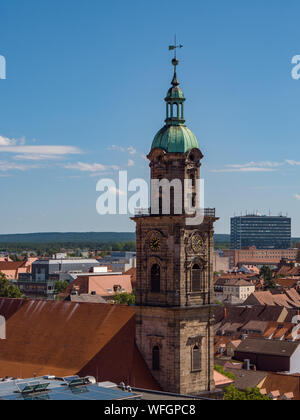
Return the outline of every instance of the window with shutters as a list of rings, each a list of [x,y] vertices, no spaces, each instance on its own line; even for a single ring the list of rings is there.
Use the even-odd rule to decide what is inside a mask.
[[[201,352],[200,347],[199,345],[195,345],[192,349],[192,371],[195,372],[201,371]]]

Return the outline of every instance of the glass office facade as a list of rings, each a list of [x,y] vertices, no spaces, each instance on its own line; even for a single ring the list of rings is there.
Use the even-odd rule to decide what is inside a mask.
[[[243,216],[231,218],[231,249],[241,249],[254,246],[258,249],[287,249],[291,247],[291,218],[280,216]]]

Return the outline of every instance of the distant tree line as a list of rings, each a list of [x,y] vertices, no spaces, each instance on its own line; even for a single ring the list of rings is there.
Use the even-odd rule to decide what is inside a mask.
[[[101,242],[97,243],[85,242],[80,243],[76,242],[56,243],[0,243],[0,252],[5,252],[9,254],[17,254],[19,255],[24,254],[25,257],[24,252],[31,252],[35,253],[39,255],[50,256],[61,251],[62,249],[73,250],[76,252],[76,250],[87,251],[130,251],[134,252],[136,249],[136,245],[135,241],[127,241],[125,242]],[[12,256],[12,258],[16,260],[17,258]]]

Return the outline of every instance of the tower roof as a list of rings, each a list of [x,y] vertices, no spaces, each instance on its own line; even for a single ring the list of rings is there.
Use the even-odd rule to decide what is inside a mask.
[[[184,107],[185,97],[183,92],[179,86],[179,83],[176,69],[179,63],[178,59],[175,57],[172,61],[174,68],[174,74],[171,82],[172,86],[168,91],[165,99],[167,108],[165,125],[156,135],[153,141],[151,149],[160,148],[169,153],[185,153],[194,148],[199,148],[198,140],[191,130],[185,126],[184,111]]]
[[[184,94],[182,90],[177,86],[169,89],[167,95],[166,100],[173,99],[183,99],[185,100]]]
[[[156,148],[160,148],[169,153],[185,153],[195,148],[199,148],[198,142],[196,137],[189,128],[184,125],[165,125],[156,135],[152,144],[152,150]]]

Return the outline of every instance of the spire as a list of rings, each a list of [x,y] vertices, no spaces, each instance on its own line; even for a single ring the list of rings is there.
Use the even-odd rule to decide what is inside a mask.
[[[172,82],[173,87],[179,86],[179,83],[177,77],[176,67],[178,66],[179,62],[179,61],[177,58],[177,49],[179,49],[183,48],[183,45],[179,44],[177,46],[177,39],[175,34],[174,45],[169,46],[169,51],[174,51],[174,57],[172,61],[172,65],[174,66],[174,76]]]
[[[172,87],[169,90],[165,99],[167,106],[167,112],[166,121],[165,121],[167,125],[182,125],[185,123],[184,116],[184,105],[185,99],[184,95],[182,91],[179,87],[179,83],[177,75],[177,66],[179,65],[179,61],[176,53],[177,49],[182,48],[182,45],[177,45],[176,40],[176,36],[174,45],[169,46],[169,50],[174,50],[174,57],[172,60],[172,64],[174,67],[174,73],[173,78],[171,83]]]
[[[176,67],[178,66],[179,62],[180,61],[176,58],[175,57],[172,61],[172,63],[174,67],[174,74],[173,79],[171,83],[173,86],[174,87],[180,86],[178,85],[180,84],[177,78],[177,74]]]

